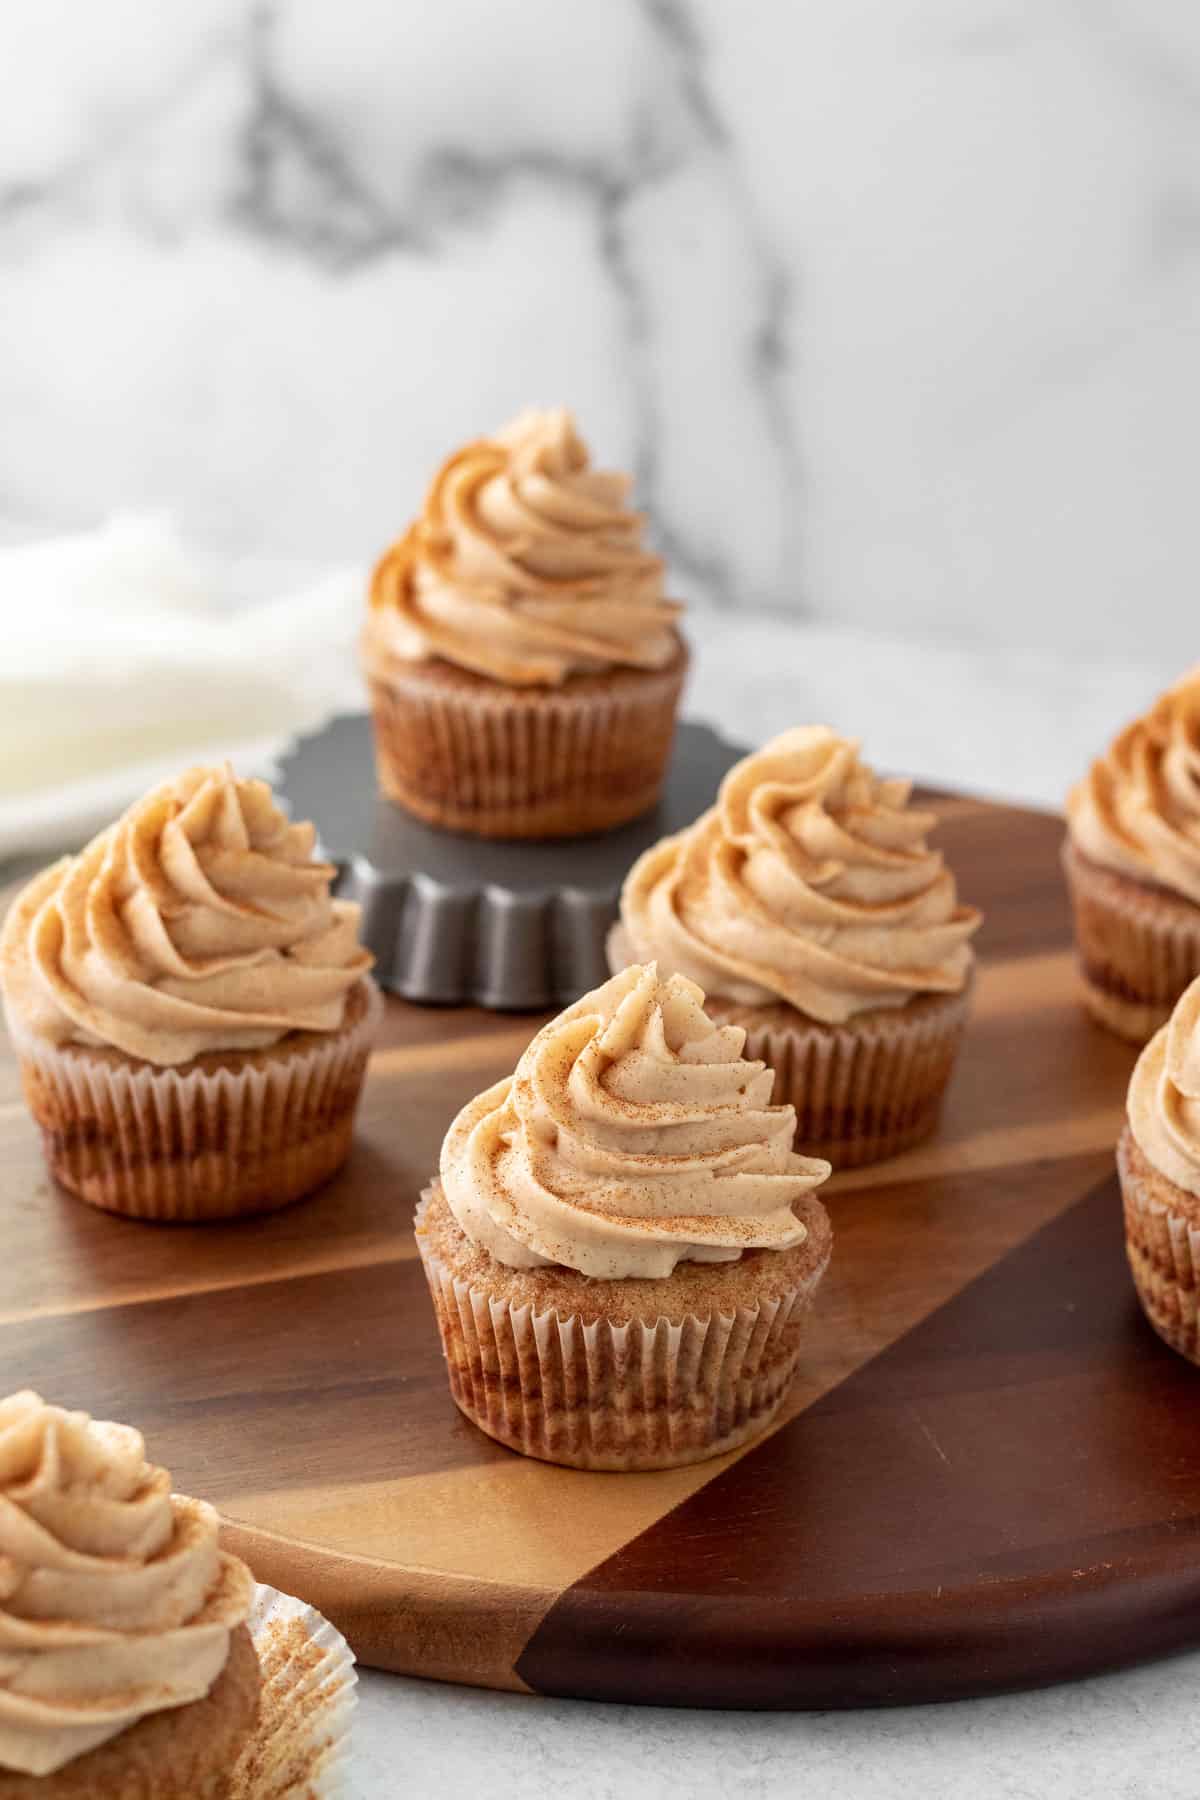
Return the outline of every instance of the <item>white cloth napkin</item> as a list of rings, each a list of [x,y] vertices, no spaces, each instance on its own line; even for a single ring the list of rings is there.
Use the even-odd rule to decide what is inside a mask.
[[[362,616],[365,571],[347,570],[246,605],[247,572],[223,570],[185,549],[168,523],[157,518],[120,517],[92,533],[0,550],[0,859],[78,845],[149,787],[194,763],[230,759],[240,773],[268,773],[293,737],[316,729],[333,714],[365,705],[353,651]]]
[[[363,616],[366,569],[350,569],[318,578],[263,565],[233,568],[186,550],[165,521],[127,516],[91,533],[20,548],[0,548],[0,860],[76,846],[148,788],[191,764],[229,757],[239,772],[271,774],[278,755],[296,735],[317,729],[332,714],[366,706],[354,648]],[[874,765],[1010,799],[1056,806],[1115,730],[1182,672],[1161,656],[1113,662],[862,636],[830,624],[692,610],[686,625],[695,653],[685,709],[721,727],[735,742],[757,742],[788,725],[820,719],[861,738]]]

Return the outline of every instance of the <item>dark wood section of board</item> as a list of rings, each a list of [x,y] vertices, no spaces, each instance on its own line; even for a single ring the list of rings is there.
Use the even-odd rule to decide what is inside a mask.
[[[390,1004],[348,1168],[311,1202],[242,1226],[168,1230],[115,1221],[60,1194],[46,1178],[10,1056],[0,1053],[0,1392],[28,1383],[59,1402],[137,1423],[179,1487],[213,1499],[260,1577],[314,1602],[345,1630],[363,1661],[390,1669],[525,1690],[686,1704],[837,1705],[946,1697],[1045,1681],[1200,1641],[1200,1376],[1158,1344],[1138,1315],[1123,1263],[1112,1154],[1134,1052],[1090,1023],[1077,1002],[1059,857],[1059,820],[947,795],[938,837],[965,896],[986,908],[972,1022],[938,1137],[904,1157],[830,1183],[836,1254],[812,1317],[798,1383],[779,1431],[746,1453],[688,1470],[627,1478],[550,1469],[503,1451],[454,1412],[411,1233],[412,1209],[456,1109],[511,1068],[539,1020]]]
[[[1115,1175],[852,1377],[594,1571],[552,1610],[521,1657],[520,1674],[539,1690],[674,1704],[707,1704],[718,1689],[725,1703],[756,1707],[834,1707],[940,1698],[1054,1681],[1195,1643],[1200,1615],[1200,1421],[1195,1371],[1161,1344],[1140,1319],[1125,1267]],[[686,1563],[686,1593],[669,1592],[663,1573]],[[612,1646],[603,1666],[594,1647]]]

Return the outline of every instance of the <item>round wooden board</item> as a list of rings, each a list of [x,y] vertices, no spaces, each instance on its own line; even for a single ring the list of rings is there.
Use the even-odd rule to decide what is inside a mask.
[[[1200,1642],[1200,1379],[1142,1324],[1124,1266],[1113,1153],[1133,1051],[1089,1024],[1076,1001],[1054,818],[963,800],[945,801],[940,839],[968,897],[988,908],[973,1024],[937,1141],[895,1162],[830,1183],[836,1254],[815,1309],[802,1376],[783,1424],[755,1448],[694,1469],[643,1476],[585,1475],[528,1462],[490,1443],[452,1408],[410,1229],[411,1212],[456,1107],[512,1066],[536,1020],[391,1005],[350,1166],[322,1195],[279,1216],[231,1228],[159,1229],[108,1219],[58,1193],[45,1178],[11,1058],[1,1066],[0,1392],[28,1383],[62,1403],[138,1423],[180,1487],[215,1499],[258,1576],[315,1603],[343,1629],[368,1665],[499,1687],[647,1702],[802,1707],[936,1699],[1064,1678]]]

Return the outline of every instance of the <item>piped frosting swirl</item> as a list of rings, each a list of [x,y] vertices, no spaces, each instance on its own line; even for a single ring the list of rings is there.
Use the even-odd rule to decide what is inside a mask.
[[[157,1065],[178,1065],[205,1051],[261,1049],[292,1031],[335,1032],[342,1024],[347,994],[372,964],[358,940],[358,907],[331,899],[332,865],[314,860],[313,825],[288,823],[264,782],[237,780],[229,769],[197,768],[153,791],[77,855],[44,870],[15,900],[0,938],[0,975],[12,1028],[49,1041],[110,1046]]]
[[[750,1006],[784,1001],[814,1020],[834,1024],[873,1008],[900,1007],[919,994],[961,992],[973,961],[969,941],[982,919],[977,909],[959,904],[953,875],[926,841],[937,815],[910,806],[911,783],[877,776],[860,760],[858,744],[824,727],[802,727],[785,733],[735,766],[723,780],[716,805],[683,833],[664,839],[637,860],[623,887],[620,918],[636,961],[655,958],[663,969],[685,974],[712,995]]]
[[[1092,862],[1145,883],[1164,887],[1200,905],[1200,665],[1155,702],[1148,714],[1127,726],[1069,795],[1067,810],[1071,838],[1078,850]]]
[[[1167,1025],[1160,1029],[1142,1051],[1131,1079],[1128,1098],[1128,1117],[1133,1136],[1146,1158],[1163,1176],[1185,1191],[1200,1197],[1200,978],[1192,982],[1179,1000]]]
[[[705,1015],[701,990],[677,975],[662,980],[654,966],[629,968],[570,1007],[535,1036],[510,1077],[465,1106],[445,1138],[440,1173],[446,1200],[465,1233],[501,1262],[519,1269],[554,1263],[600,1279],[667,1277],[681,1260],[729,1261],[752,1247],[786,1248],[802,1241],[806,1230],[792,1203],[828,1178],[830,1164],[794,1152],[795,1111],[770,1104],[774,1073],[762,1063],[743,1059],[744,1030],[715,1024]]]
[[[93,1422],[86,1414],[63,1411],[25,1390],[0,1401],[0,1768],[43,1776],[110,1739],[148,1714],[200,1699],[209,1691],[228,1659],[231,1632],[248,1617],[254,1584],[244,1565],[219,1551],[217,1514],[207,1504],[171,1495],[168,1472],[147,1463],[140,1433],[121,1425]]]
[[[663,668],[679,651],[673,624],[681,608],[664,597],[664,563],[642,545],[645,519],[626,504],[631,480],[621,473],[593,469],[568,411],[527,411],[493,437],[473,442],[450,457],[433,480],[421,515],[376,566],[363,651],[369,668],[385,674],[389,660],[407,663],[435,656],[498,682],[518,686],[557,686],[570,675],[619,667]]]

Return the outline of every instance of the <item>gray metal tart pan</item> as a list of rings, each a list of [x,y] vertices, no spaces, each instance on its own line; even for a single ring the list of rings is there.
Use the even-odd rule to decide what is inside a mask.
[[[663,793],[655,809],[616,831],[580,839],[537,842],[490,841],[432,829],[404,812],[377,792],[369,717],[341,716],[301,743],[283,764],[279,789],[293,816],[315,821],[323,855],[338,866],[337,893],[362,905],[362,937],[377,959],[376,973],[384,986],[410,1000],[438,1004],[475,1004],[494,1010],[532,1010],[565,1004],[607,979],[604,939],[617,913],[620,884],[635,858],[664,834],[680,830],[711,804],[723,773],[743,754],[702,724],[681,724]]]

